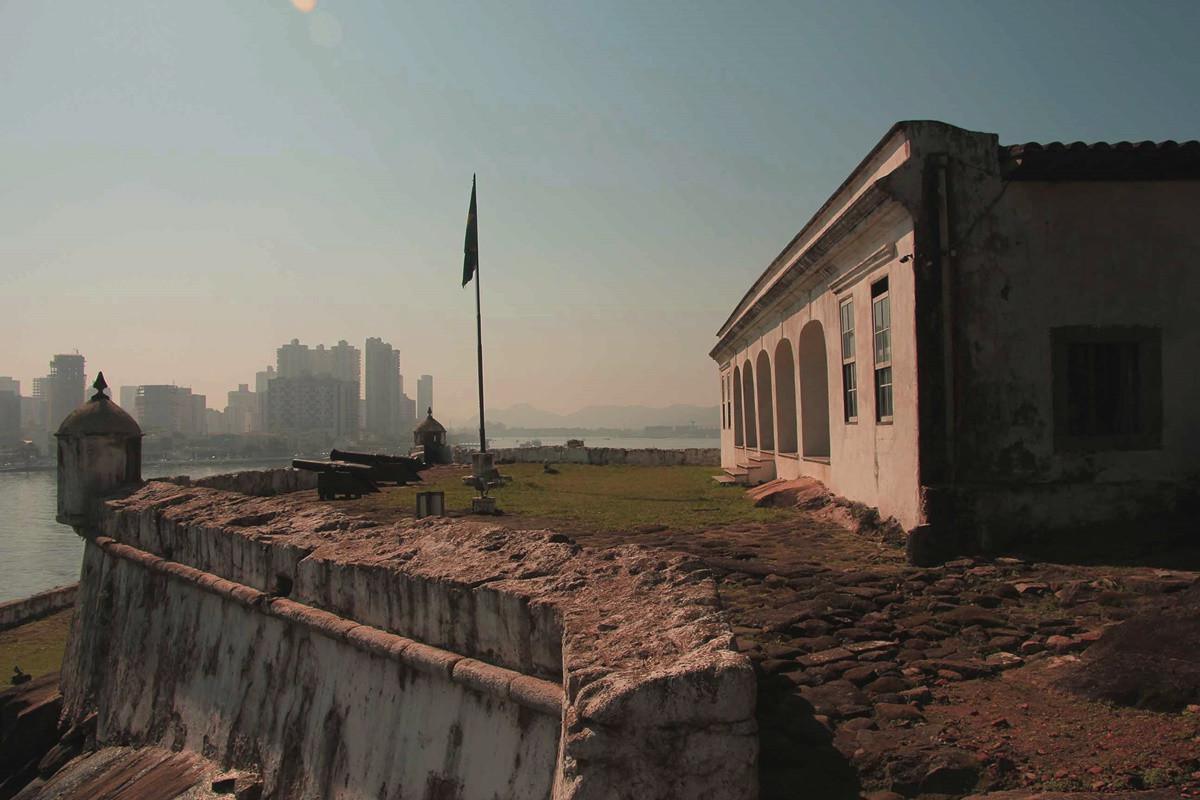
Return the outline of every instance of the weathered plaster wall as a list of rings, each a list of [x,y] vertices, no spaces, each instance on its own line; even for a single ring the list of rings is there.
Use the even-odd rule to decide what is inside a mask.
[[[714,584],[701,564],[632,547],[591,554],[557,534],[442,519],[390,524],[354,518],[303,493],[264,498],[152,482],[127,498],[111,502],[86,556],[78,624],[69,647],[63,686],[73,715],[97,702],[104,739],[191,747],[218,761],[259,763],[269,773],[272,797],[380,797],[429,797],[515,797],[594,798],[749,798],[755,796],[755,680],[748,661],[732,649],[732,634],[719,615]],[[561,713],[547,717],[546,687],[559,687]]]
[[[85,591],[71,656],[70,679],[63,681],[69,715],[93,705],[99,710],[98,738],[110,744],[154,744],[197,752],[228,766],[262,770],[266,798],[394,798],[549,798],[557,754],[559,717],[504,698],[505,692],[477,692],[455,679],[470,659],[420,652],[421,645],[381,636],[363,626],[313,611],[289,600],[263,598],[246,587],[226,587],[210,573],[167,572],[152,556],[102,540],[87,543],[83,572]]]
[[[1200,205],[1200,181],[1034,182],[986,183],[963,201],[969,215],[991,208],[959,248],[957,265],[961,358],[959,473],[969,477],[975,521],[994,529],[990,536],[1004,538],[1005,528],[1080,523],[1167,510],[1178,500],[1180,484],[1200,478],[1200,381],[1196,377],[1195,358],[1200,349],[1200,329],[1195,320],[1195,298],[1200,297],[1200,276],[1193,264],[1200,240],[1195,211]],[[1054,447],[1051,327],[1066,326],[1153,326],[1162,330],[1162,445],[1140,450],[1067,451]]]
[[[59,587],[25,598],[0,603],[0,630],[11,628],[48,615],[74,605],[78,587],[78,583]]]
[[[496,460],[500,462],[533,463],[549,462],[600,465],[668,466],[688,465],[693,466],[719,466],[720,452],[718,448],[690,448],[676,449],[642,448],[628,449],[622,448],[543,446],[522,448],[502,448],[493,451]]]

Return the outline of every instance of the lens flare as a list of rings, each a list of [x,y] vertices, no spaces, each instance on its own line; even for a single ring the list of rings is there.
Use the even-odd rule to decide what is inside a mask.
[[[303,13],[308,13],[314,10],[317,4],[317,0],[291,0],[292,5],[298,10]]]

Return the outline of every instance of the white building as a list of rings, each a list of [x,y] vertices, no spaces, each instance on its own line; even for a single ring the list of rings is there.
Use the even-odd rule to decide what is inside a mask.
[[[719,366],[722,407],[722,463],[734,478],[745,481],[812,476],[837,494],[874,507],[943,551],[998,544],[1012,538],[1175,511],[1200,475],[1200,386],[1193,367],[1200,350],[1200,328],[1191,317],[1200,297],[1200,275],[1191,262],[1200,243],[1200,142],[1000,146],[996,137],[935,122],[902,122],[893,127],[750,287],[721,327],[711,355]]]

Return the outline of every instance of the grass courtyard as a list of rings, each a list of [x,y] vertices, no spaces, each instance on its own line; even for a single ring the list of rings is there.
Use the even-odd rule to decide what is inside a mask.
[[[785,518],[787,510],[755,507],[740,488],[721,487],[712,480],[717,468],[682,466],[657,467],[556,464],[557,474],[546,473],[541,464],[501,464],[498,470],[512,481],[493,492],[503,514],[589,530],[630,531],[663,525],[677,532],[692,532],[741,523],[771,522]],[[476,490],[462,485],[461,478],[470,472],[466,467],[443,467],[426,471],[423,485],[386,490],[382,495],[369,496],[361,502],[373,509],[412,512],[416,491],[445,490],[447,511],[452,514],[468,509]]]
[[[16,665],[25,672],[35,677],[58,671],[62,662],[74,610],[67,609],[44,618],[8,630],[0,631],[0,687],[6,687]]]

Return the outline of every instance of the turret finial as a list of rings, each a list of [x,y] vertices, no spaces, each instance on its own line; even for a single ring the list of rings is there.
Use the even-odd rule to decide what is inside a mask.
[[[108,399],[103,391],[109,387],[105,380],[102,371],[100,371],[97,376],[93,384],[93,388],[96,390],[96,394],[92,398],[92,400],[103,399]]]
[[[427,410],[427,415],[430,417],[432,417],[432,409],[430,405]]]

